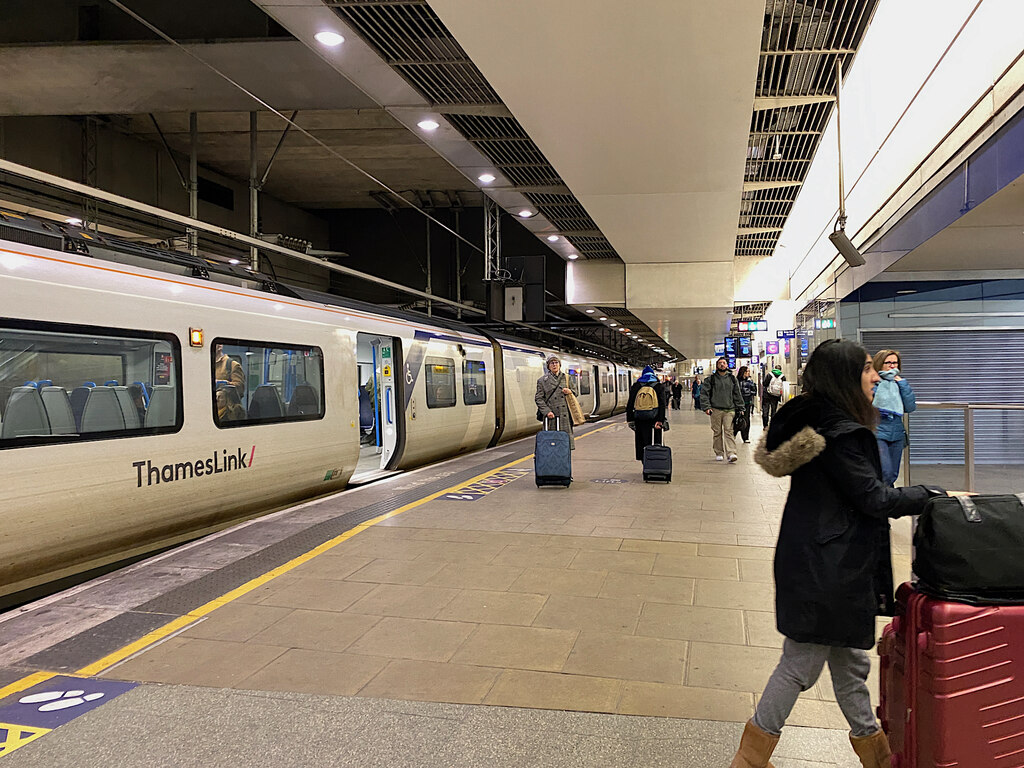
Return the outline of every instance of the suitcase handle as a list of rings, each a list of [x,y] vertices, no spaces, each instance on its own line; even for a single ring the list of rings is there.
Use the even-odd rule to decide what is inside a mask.
[[[979,523],[983,522],[983,518],[972,497],[968,496],[957,495],[955,497],[962,509],[966,522],[971,523]],[[1013,494],[1024,507],[1024,493]]]
[[[655,445],[664,445],[663,438],[664,429],[652,429],[652,438],[656,435],[659,441],[651,444]]]
[[[549,418],[545,416],[544,425],[545,431],[559,431],[559,416],[554,417],[555,425],[555,430],[550,430],[548,424]]]

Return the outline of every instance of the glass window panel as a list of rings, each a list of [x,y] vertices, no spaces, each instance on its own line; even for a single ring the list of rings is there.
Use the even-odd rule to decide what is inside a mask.
[[[180,346],[172,335],[93,327],[8,321],[0,326],[0,448],[172,432],[181,429]]]
[[[211,372],[214,421],[221,428],[263,423],[314,420],[323,418],[325,407],[322,351],[316,347],[274,345],[266,342],[225,339],[215,339],[211,349],[212,368]]]
[[[486,404],[485,361],[464,360],[463,377],[464,401],[466,405]]]
[[[452,407],[456,405],[455,374],[454,359],[427,356],[425,360],[425,377],[427,408],[433,408]]]

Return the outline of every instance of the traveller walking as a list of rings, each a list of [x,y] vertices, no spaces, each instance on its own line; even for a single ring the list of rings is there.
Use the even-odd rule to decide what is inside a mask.
[[[641,375],[631,386],[626,408],[626,418],[628,426],[635,432],[635,458],[639,461],[643,461],[643,448],[654,443],[654,431],[663,429],[666,418],[666,399],[664,393],[664,388],[660,386],[651,366],[646,366]]]
[[[749,436],[752,410],[757,390],[757,386],[751,377],[748,366],[743,366],[738,371],[737,378],[739,382],[740,390],[744,403],[744,410],[745,420],[743,420],[744,428],[737,431],[745,444],[750,442]]]
[[[878,352],[873,359],[873,366],[881,379],[875,389],[873,405],[880,412],[876,435],[882,467],[883,482],[893,487],[900,471],[906,439],[903,417],[903,413],[913,413],[916,409],[916,397],[909,383],[900,375],[901,359],[898,351],[885,349]]]
[[[574,450],[573,424],[565,396],[571,393],[576,394],[569,386],[570,382],[566,373],[562,372],[560,359],[553,355],[546,362],[546,373],[538,379],[535,400],[539,413],[549,419],[558,419],[558,429],[569,434],[571,450]]]
[[[762,427],[767,429],[780,403],[784,391],[782,385],[785,379],[780,368],[776,367],[766,373],[762,383]]]
[[[716,372],[707,377],[702,386],[700,398],[701,409],[711,417],[711,426],[713,434],[713,448],[718,462],[728,458],[729,464],[737,461],[735,438],[733,433],[732,424],[735,411],[745,408],[738,381],[729,369],[727,359],[723,357],[716,360]]]
[[[672,410],[680,410],[681,406],[681,400],[683,389],[682,382],[677,378],[672,385]]]
[[[864,348],[852,341],[832,339],[821,343],[812,354],[803,375],[804,393],[782,407],[756,450],[756,461],[773,477],[791,476],[790,489],[784,508],[774,562],[776,620],[778,631],[785,636],[782,654],[746,727],[731,768],[765,768],[777,743],[782,729],[800,693],[811,688],[828,662],[836,699],[851,728],[850,741],[863,766],[873,768],[890,765],[888,739],[876,722],[866,681],[871,664],[867,652],[875,643],[875,615],[893,613],[892,576],[888,518],[921,513],[928,499],[942,492],[920,486],[895,489],[884,484],[873,428],[878,414],[871,406],[872,388],[879,379]]]
[[[691,386],[691,393],[695,410],[700,410],[700,398],[702,387],[702,381],[700,376],[695,376]]]

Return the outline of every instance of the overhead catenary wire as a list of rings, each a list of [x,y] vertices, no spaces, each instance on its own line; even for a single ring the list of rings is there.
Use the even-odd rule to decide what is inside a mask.
[[[107,0],[113,5],[144,26],[159,37],[177,48],[194,60],[211,71],[308,138],[328,153],[376,184],[402,203],[413,209],[481,254],[483,249],[403,197],[384,182],[341,154],[267,102],[212,64],[167,34],[118,0]]]

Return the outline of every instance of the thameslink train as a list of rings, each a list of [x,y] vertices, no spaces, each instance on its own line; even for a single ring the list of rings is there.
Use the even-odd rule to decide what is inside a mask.
[[[393,472],[536,433],[535,387],[551,349],[470,327],[308,291],[258,283],[258,276],[245,270],[0,212],[0,519],[0,601],[57,580],[192,539],[258,513]],[[602,359],[559,354],[585,412],[601,418],[621,411],[637,371]]]

